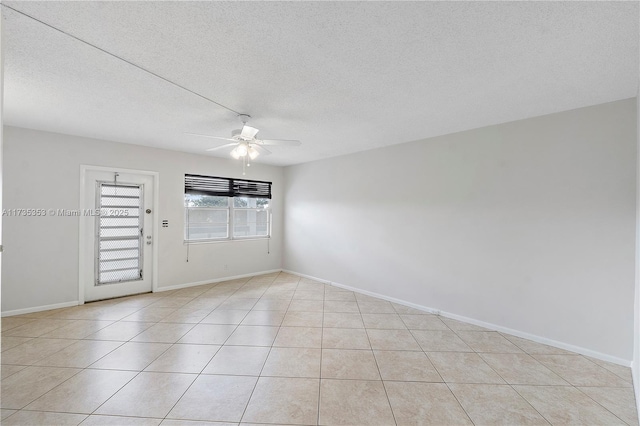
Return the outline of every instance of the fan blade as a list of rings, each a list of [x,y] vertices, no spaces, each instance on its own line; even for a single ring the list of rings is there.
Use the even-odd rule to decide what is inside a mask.
[[[262,145],[283,146],[297,146],[301,145],[301,141],[297,140],[280,140],[272,139],[270,140],[266,139],[264,140],[256,141]]]
[[[188,132],[184,132],[184,134],[195,136],[199,136],[208,138],[224,140],[231,141],[235,141],[235,139],[220,137],[213,136],[209,135],[193,133]]]
[[[230,144],[225,144],[217,147],[206,149],[206,151],[214,151],[220,149],[229,147],[238,145],[236,144],[238,143],[228,143]]]
[[[265,155],[270,155],[271,153],[272,152],[263,147],[255,143],[252,143],[251,146],[255,148],[260,154]]]
[[[249,140],[254,139],[255,135],[257,134],[259,130],[255,128],[249,126],[245,124],[242,129],[241,132],[241,136],[244,138]]]

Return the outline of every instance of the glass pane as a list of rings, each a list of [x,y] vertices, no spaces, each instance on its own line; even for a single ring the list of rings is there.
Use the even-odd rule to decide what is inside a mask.
[[[262,210],[253,210],[248,209],[244,210],[234,210],[234,237],[267,236],[269,227],[269,215],[268,211]]]
[[[234,208],[250,208],[267,209],[269,206],[269,199],[265,198],[236,197],[234,197],[233,200],[234,204]]]
[[[204,195],[185,194],[185,207],[228,207],[229,203],[229,198],[227,197]]]
[[[195,208],[188,208],[185,212],[186,217],[185,220],[185,240],[200,240],[226,238],[228,237],[228,232],[229,210],[225,209]]]

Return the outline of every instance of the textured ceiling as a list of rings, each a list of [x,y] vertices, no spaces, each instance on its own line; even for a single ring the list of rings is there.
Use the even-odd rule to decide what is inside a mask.
[[[9,6],[100,47],[238,111],[252,114],[251,125],[260,129],[259,138],[302,139],[303,146],[295,148],[274,147],[272,156],[258,158],[263,163],[287,165],[636,96],[638,81],[638,2],[115,2],[3,2]],[[3,6],[5,61],[5,124],[204,154],[204,149],[217,145],[218,141],[184,135],[189,132],[226,136],[240,123],[234,114]]]

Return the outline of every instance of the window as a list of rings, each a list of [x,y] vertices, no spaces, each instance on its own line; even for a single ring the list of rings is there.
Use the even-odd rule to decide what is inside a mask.
[[[268,238],[270,234],[270,223],[271,213],[269,207],[271,196],[271,182],[265,182],[193,175],[185,175],[185,240],[192,242],[231,239],[256,238]]]

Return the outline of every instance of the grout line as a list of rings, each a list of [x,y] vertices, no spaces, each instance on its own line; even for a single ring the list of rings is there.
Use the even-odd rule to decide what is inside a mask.
[[[365,327],[365,334],[369,343],[370,348],[369,350],[374,360],[383,388],[395,424],[397,425],[397,420],[385,385],[375,353],[372,346],[370,337],[363,319],[363,324]],[[362,317],[362,313],[360,307],[360,305],[356,298],[356,304],[361,317]]]

